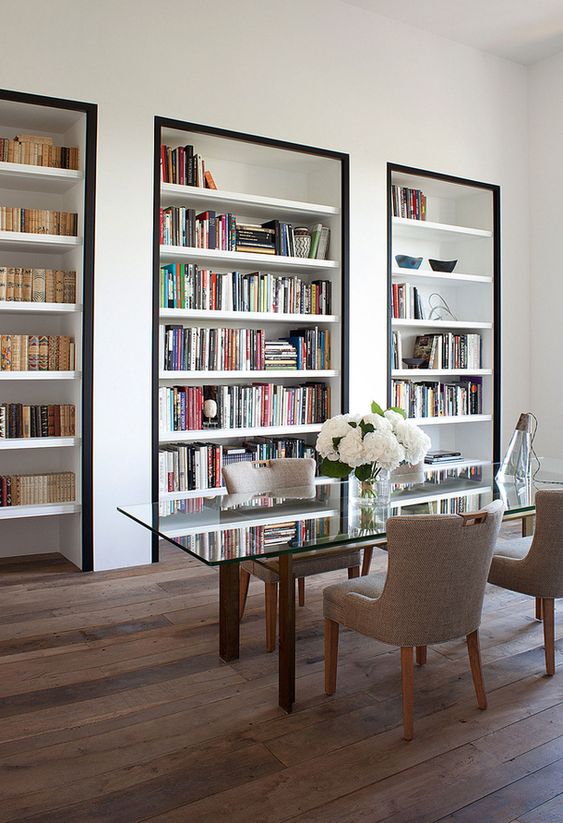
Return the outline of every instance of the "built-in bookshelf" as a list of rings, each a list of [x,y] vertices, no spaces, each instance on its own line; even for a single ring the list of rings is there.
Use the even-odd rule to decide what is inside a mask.
[[[165,465],[190,493],[196,493],[206,460],[211,488],[202,488],[206,495],[223,491],[220,471],[223,461],[276,456],[280,454],[311,454],[321,424],[328,416],[347,410],[348,155],[189,123],[155,118],[154,309],[153,500],[171,500],[181,491],[177,486],[167,486]]]
[[[58,551],[84,570],[93,569],[92,518],[92,323],[96,133],[97,107],[91,104],[0,90],[0,509],[1,557]]]
[[[404,409],[430,436],[433,448],[460,451],[466,461],[498,459],[500,443],[500,190],[497,186],[389,163],[388,168],[388,310],[389,324],[388,403]],[[440,270],[435,261],[457,261],[451,271]]]

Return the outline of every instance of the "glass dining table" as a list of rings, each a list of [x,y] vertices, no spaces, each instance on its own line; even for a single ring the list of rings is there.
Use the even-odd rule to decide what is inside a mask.
[[[404,475],[393,479],[390,506],[368,505],[354,497],[354,486],[349,482],[318,478],[315,485],[256,494],[230,494],[209,492],[177,494],[162,502],[120,506],[118,510],[151,532],[154,536],[170,543],[205,564],[219,568],[219,655],[225,662],[239,658],[239,565],[243,560],[263,561],[277,556],[279,569],[279,706],[291,713],[295,697],[295,581],[292,569],[292,558],[300,553],[324,552],[354,545],[368,553],[373,545],[385,543],[387,518],[399,515],[447,514],[477,511],[493,499],[500,498],[505,502],[505,519],[522,519],[522,535],[532,534],[536,490],[563,484],[563,461],[545,462],[536,478],[496,482],[497,464],[479,462],[428,466],[418,475]]]

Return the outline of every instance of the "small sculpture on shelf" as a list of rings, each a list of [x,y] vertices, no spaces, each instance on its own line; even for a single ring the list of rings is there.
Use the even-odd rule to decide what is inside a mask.
[[[203,427],[207,429],[218,427],[217,412],[218,411],[217,402],[213,399],[207,399],[203,405],[203,412],[204,416]]]

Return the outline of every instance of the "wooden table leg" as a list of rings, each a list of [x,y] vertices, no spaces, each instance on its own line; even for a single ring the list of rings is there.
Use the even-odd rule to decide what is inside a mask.
[[[279,638],[279,706],[290,714],[295,698],[295,582],[292,569],[292,555],[288,553],[279,556]]]
[[[522,518],[521,522],[522,528],[522,537],[532,536],[534,533],[535,520],[535,516],[531,515]]]
[[[235,562],[221,565],[219,571],[219,656],[226,662],[239,658],[239,625],[240,621],[239,612],[240,607],[239,602],[240,585],[239,580],[239,564]]]

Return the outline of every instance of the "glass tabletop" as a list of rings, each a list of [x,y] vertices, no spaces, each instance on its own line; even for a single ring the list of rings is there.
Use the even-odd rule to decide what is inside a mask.
[[[354,495],[354,485],[349,481],[332,481],[326,478],[318,478],[315,485],[257,494],[213,494],[203,491],[200,496],[188,493],[173,500],[117,507],[120,512],[208,565],[215,565],[276,556],[288,552],[296,554],[385,538],[387,519],[396,515],[449,514],[477,511],[497,497],[504,501],[507,515],[530,514],[534,512],[535,496],[538,489],[556,487],[563,484],[563,461],[544,461],[540,473],[523,480],[495,481],[498,465],[481,462],[476,464],[425,466],[422,473],[393,478],[390,506],[361,505]]]

